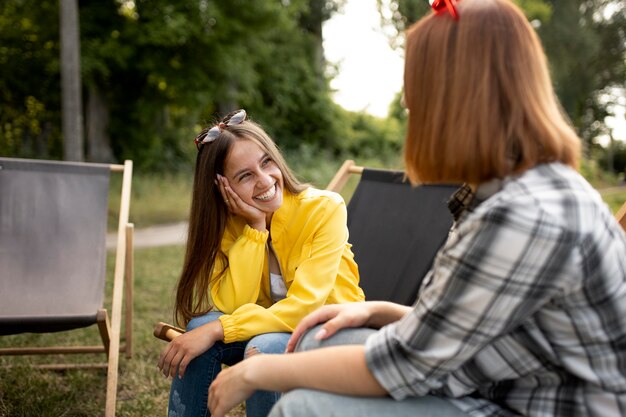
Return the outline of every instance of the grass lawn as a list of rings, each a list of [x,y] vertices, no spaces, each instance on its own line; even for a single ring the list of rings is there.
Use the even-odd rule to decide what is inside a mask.
[[[151,336],[154,325],[157,321],[171,321],[173,301],[173,289],[182,265],[184,248],[180,246],[135,249],[134,322],[134,356],[129,360],[120,354],[117,408],[117,417],[165,416],[169,391],[169,381],[158,372],[156,366],[158,356],[165,343]],[[0,417],[51,417],[68,416],[75,417],[100,416],[104,414],[106,374],[104,370],[95,369],[89,370],[43,371],[31,369],[27,362],[43,362],[50,357],[27,356],[1,356],[0,366],[9,365],[14,367],[0,369]],[[0,347],[24,346],[30,343],[47,343],[51,345],[101,344],[96,325],[86,329],[50,334],[30,334],[0,337]],[[100,363],[105,361],[104,355],[66,355],[53,358],[59,361],[68,359],[74,362],[85,362],[93,358]],[[230,417],[239,417],[245,415],[241,406],[230,413]],[[107,271],[111,274],[114,268],[113,258],[110,254]]]
[[[607,191],[600,191],[604,201],[608,204],[611,211],[615,214],[619,209],[626,201],[626,188],[620,189],[607,189]]]

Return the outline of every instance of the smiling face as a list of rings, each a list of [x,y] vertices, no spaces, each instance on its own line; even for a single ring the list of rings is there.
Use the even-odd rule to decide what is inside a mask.
[[[225,162],[224,169],[224,175],[227,179],[233,191],[246,203],[270,215],[282,205],[283,199],[283,176],[277,165],[263,148],[256,142],[252,140],[238,140],[235,141]]]

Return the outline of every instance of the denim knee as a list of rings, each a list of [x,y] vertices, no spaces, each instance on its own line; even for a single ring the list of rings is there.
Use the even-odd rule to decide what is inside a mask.
[[[311,328],[302,334],[296,345],[295,350],[297,352],[307,351],[310,350],[317,349],[321,347],[321,341],[315,339],[315,335],[322,327],[321,323]]]
[[[203,315],[192,318],[187,325],[186,330],[189,331],[199,327],[210,322],[217,320],[224,313],[217,311],[212,311]]]
[[[247,343],[244,355],[244,359],[258,353],[269,354],[280,354],[285,352],[286,346],[291,334],[292,333],[282,333],[277,332],[273,333],[266,333],[255,336]]]
[[[343,328],[328,338],[323,340],[316,340],[315,336],[322,327],[322,325],[320,324],[311,328],[302,335],[295,348],[296,352],[306,351],[316,349],[323,347],[342,345],[364,344],[367,338],[372,334],[376,333],[377,330],[369,328]]]

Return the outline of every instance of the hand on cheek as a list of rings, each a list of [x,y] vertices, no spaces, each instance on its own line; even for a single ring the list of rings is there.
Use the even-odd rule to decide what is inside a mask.
[[[233,189],[230,185],[227,178],[219,174],[217,175],[220,191],[229,210],[232,214],[244,217],[249,226],[261,231],[266,231],[266,213],[259,209],[245,202]]]

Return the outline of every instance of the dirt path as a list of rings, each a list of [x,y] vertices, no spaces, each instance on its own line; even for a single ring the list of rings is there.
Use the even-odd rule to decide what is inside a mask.
[[[181,223],[168,224],[155,226],[139,229],[135,229],[134,234],[134,248],[174,245],[185,245],[187,236],[187,222],[179,222]],[[108,250],[113,250],[116,246],[116,233],[107,233],[106,245]]]

